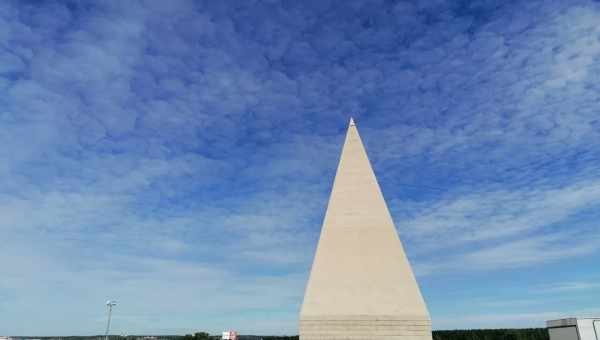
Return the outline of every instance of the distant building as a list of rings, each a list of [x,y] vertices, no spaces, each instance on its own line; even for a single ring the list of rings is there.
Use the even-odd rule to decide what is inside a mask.
[[[600,317],[596,318],[569,318],[554,320],[550,320],[546,322],[547,327],[550,338],[550,340],[600,340]]]
[[[222,340],[237,340],[237,332],[235,331],[230,330],[228,331],[224,331],[222,334]]]

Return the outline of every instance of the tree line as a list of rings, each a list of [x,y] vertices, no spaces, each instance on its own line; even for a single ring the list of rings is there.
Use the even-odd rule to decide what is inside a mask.
[[[440,330],[432,332],[433,340],[549,340],[547,329],[543,328],[530,328],[528,329],[483,329],[461,330]],[[182,335],[160,335],[151,337],[139,335],[119,336],[113,335],[109,336],[109,340],[221,340],[221,335],[211,335],[206,332],[197,332],[193,334]],[[245,335],[239,335],[237,340],[299,340],[299,336],[267,336]],[[55,337],[47,337],[39,336],[34,339],[43,340],[104,340],[104,336],[77,336]],[[32,340],[35,337],[14,337],[14,339]]]
[[[548,332],[546,328],[530,328],[528,329],[483,329],[461,330],[453,330],[433,331],[433,340],[549,340]]]

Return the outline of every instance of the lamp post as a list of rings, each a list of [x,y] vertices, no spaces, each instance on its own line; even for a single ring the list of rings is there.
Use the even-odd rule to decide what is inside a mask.
[[[110,329],[110,325],[112,312],[112,308],[117,305],[116,301],[107,300],[106,305],[108,309],[108,317],[107,326],[105,334],[105,340],[108,340],[108,334]]]

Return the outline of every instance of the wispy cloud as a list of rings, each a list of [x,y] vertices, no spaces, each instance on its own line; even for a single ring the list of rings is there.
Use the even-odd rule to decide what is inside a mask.
[[[431,256],[436,265],[424,263],[420,265],[420,272],[424,274],[446,269],[461,267],[467,270],[494,270],[504,268],[514,268],[562,260],[572,257],[594,253],[600,249],[599,234],[595,222],[588,223],[586,218],[580,216],[585,213],[594,215],[600,203],[600,187],[596,181],[585,181],[562,187],[546,188],[542,186],[532,186],[512,191],[493,191],[452,196],[438,200],[435,204],[419,209],[412,213],[416,218],[401,222],[401,233],[421,246],[415,252],[417,256],[424,258]],[[450,256],[446,253],[452,248]],[[568,227],[577,224],[577,228]],[[444,259],[439,261],[441,255]]]
[[[462,272],[477,271],[494,271],[508,269],[520,268],[565,260],[574,257],[596,253],[600,249],[599,236],[596,232],[592,237],[583,237],[570,234],[557,234],[549,236],[534,236],[505,241],[497,245],[483,245],[470,250],[463,251],[459,250],[443,257],[439,255],[434,256],[429,260],[416,263],[417,273],[421,275],[447,274],[458,270]]]
[[[517,234],[526,234],[537,229],[548,228],[585,209],[600,206],[600,180],[589,180],[563,187],[553,188],[545,188],[541,186],[531,186],[512,191],[506,190],[500,191],[492,190],[461,195],[437,201],[435,205],[429,206],[415,214],[416,218],[407,222],[406,228],[416,237],[427,238],[437,235],[438,239],[446,238],[447,234],[452,233],[456,235],[448,242],[471,242],[505,237]]]
[[[572,282],[562,282],[556,283],[542,288],[538,291],[545,293],[550,293],[573,292],[593,290],[600,290],[600,283],[593,281],[585,282],[587,281],[576,281]]]

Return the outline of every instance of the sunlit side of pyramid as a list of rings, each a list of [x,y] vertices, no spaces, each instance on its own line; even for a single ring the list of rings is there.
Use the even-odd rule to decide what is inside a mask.
[[[400,339],[431,340],[431,323],[427,309],[399,238],[354,122],[351,120],[346,137],[324,221],[315,257],[306,290],[300,316],[300,340],[351,339]]]

